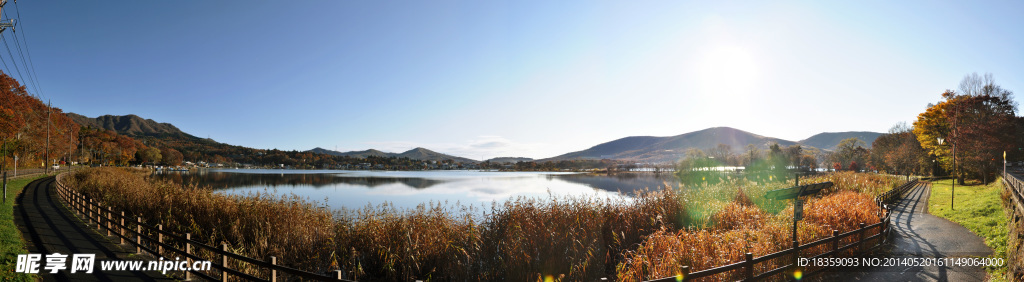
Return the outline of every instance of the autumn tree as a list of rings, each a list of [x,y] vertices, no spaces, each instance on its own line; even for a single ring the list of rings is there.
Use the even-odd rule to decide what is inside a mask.
[[[748,144],[746,148],[746,154],[745,152],[746,157],[744,159],[744,166],[749,168],[755,164],[761,157],[760,151],[755,144]]]
[[[183,154],[176,150],[172,148],[161,148],[162,163],[167,166],[176,166],[180,165],[183,161]]]
[[[986,183],[1000,165],[1002,153],[1016,148],[1014,141],[1018,138],[1017,130],[1020,126],[1020,120],[1016,116],[1016,104],[1013,100],[1012,92],[1003,88],[995,83],[990,73],[982,77],[975,74],[965,76],[960,84],[959,91],[947,90],[941,95],[944,101],[930,106],[925,112],[920,114],[914,124],[914,132],[925,151],[936,157],[942,167],[948,171],[952,171],[955,177],[962,182],[964,176],[975,177]],[[954,156],[957,163],[955,171],[953,165]],[[953,156],[953,146],[957,148]]]
[[[864,148],[868,145],[863,141],[856,137],[852,137],[843,140],[838,144],[836,150],[832,153],[830,158],[839,171],[843,167],[847,167],[851,168],[855,167],[859,169],[861,166],[851,166],[851,164],[855,162],[862,165],[869,157],[869,152],[867,148]]]
[[[58,108],[51,107],[27,92],[26,87],[6,74],[0,72],[0,117],[0,146],[3,150],[0,160],[0,166],[6,167],[12,156],[19,156],[19,166],[36,167],[68,158],[77,145],[78,126]]]
[[[162,159],[161,151],[157,148],[152,147],[148,147],[138,152],[140,156],[140,160],[144,163],[154,164],[159,163]]]
[[[708,156],[712,157],[716,160],[721,164],[726,165],[734,165],[730,161],[734,159],[733,154],[732,148],[730,145],[719,143],[717,146],[709,149],[705,152]]]
[[[879,136],[872,144],[870,163],[877,169],[886,171],[893,174],[906,175],[908,176],[914,173],[918,173],[923,159],[926,159],[926,154],[913,132],[913,128],[906,125],[906,123],[899,123],[891,128],[888,133]]]

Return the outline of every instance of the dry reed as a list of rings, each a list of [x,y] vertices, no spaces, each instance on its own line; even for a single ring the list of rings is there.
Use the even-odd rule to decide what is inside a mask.
[[[789,217],[792,207],[788,202],[764,199],[765,192],[793,185],[789,183],[763,183],[727,178],[714,185],[640,192],[629,199],[582,197],[515,198],[493,206],[488,210],[443,203],[426,203],[414,209],[399,209],[387,203],[360,209],[341,209],[333,211],[295,196],[273,196],[262,194],[231,196],[216,194],[208,189],[191,187],[146,177],[147,172],[110,168],[83,169],[70,178],[72,187],[117,209],[131,211],[149,223],[163,223],[168,231],[194,233],[193,237],[211,244],[227,241],[237,253],[260,259],[275,256],[285,265],[316,272],[340,269],[346,278],[364,281],[400,281],[423,280],[456,281],[507,280],[520,281],[551,277],[565,281],[594,280],[604,277],[629,281],[674,275],[680,265],[690,265],[694,271],[739,261],[746,252],[763,255],[789,247]],[[800,223],[801,243],[830,235],[830,229],[851,230],[861,221],[870,224],[876,211],[870,196],[895,182],[884,177],[855,174],[831,174],[804,181],[834,181],[837,187],[819,199],[808,201],[806,219]],[[264,272],[240,265],[244,272],[263,276]],[[758,265],[760,271],[777,266],[774,262]],[[722,279],[733,279],[735,274],[728,274]]]

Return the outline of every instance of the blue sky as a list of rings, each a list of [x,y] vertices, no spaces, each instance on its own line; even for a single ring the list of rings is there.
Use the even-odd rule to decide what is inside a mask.
[[[26,36],[41,89],[34,90],[64,110],[89,116],[133,114],[172,124],[193,135],[247,147],[305,150],[318,147],[346,151],[372,148],[398,152],[419,146],[475,159],[503,156],[550,157],[630,135],[671,136],[715,126],[727,126],[778,138],[799,140],[821,132],[852,131],[885,131],[897,122],[911,122],[946,89],[954,89],[965,74],[991,72],[1002,86],[1024,96],[1024,38],[1021,2],[859,1],[848,3],[761,1],[316,1],[222,1],[50,1],[20,1],[20,33]],[[5,18],[16,17],[13,2],[4,7]]]

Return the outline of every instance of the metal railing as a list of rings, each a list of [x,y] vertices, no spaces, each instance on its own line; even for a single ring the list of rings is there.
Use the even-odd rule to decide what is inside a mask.
[[[227,244],[223,243],[218,246],[213,246],[194,240],[189,232],[183,235],[165,231],[162,224],[151,225],[142,222],[142,218],[126,216],[126,211],[116,211],[95,200],[68,187],[63,180],[67,173],[57,175],[56,188],[57,194],[61,201],[88,224],[95,224],[98,230],[105,231],[107,236],[112,236],[118,239],[121,244],[128,243],[136,247],[136,254],[146,252],[157,257],[162,257],[166,260],[184,257],[190,266],[196,261],[211,261],[212,271],[207,272],[192,270],[183,272],[185,280],[191,280],[192,276],[217,281],[227,281],[232,277],[249,281],[278,281],[280,273],[307,280],[326,281],[352,281],[343,279],[343,272],[339,270],[326,274],[315,273],[284,266],[273,255],[266,260],[253,258],[231,252]],[[265,273],[265,278],[246,273],[239,269],[242,262],[251,268],[264,269],[259,273]],[[216,256],[204,259],[200,254]]]
[[[832,230],[832,236],[801,245],[795,242],[791,248],[759,257],[754,257],[752,253],[746,253],[743,261],[690,273],[689,266],[682,266],[678,276],[668,277],[650,280],[647,282],[659,282],[686,281],[710,277],[718,275],[728,275],[725,280],[734,280],[738,279],[747,281],[768,279],[774,276],[793,273],[800,268],[797,263],[798,258],[814,259],[832,257],[838,257],[842,254],[849,255],[859,255],[884,245],[891,231],[891,213],[889,205],[900,199],[905,192],[916,185],[918,180],[914,179],[876,197],[876,202],[882,210],[879,223],[868,225],[861,223],[857,229],[842,233],[837,230]],[[803,276],[813,275],[828,269],[828,267],[813,267],[809,265],[801,271]],[[787,258],[788,264],[778,263],[778,260]],[[758,264],[770,264],[759,268],[763,271],[758,271]]]

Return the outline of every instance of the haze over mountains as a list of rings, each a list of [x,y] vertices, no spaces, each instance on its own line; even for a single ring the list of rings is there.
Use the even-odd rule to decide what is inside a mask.
[[[365,158],[369,156],[386,157],[396,157],[400,158],[404,157],[415,160],[439,161],[450,160],[454,160],[455,162],[472,163],[476,163],[478,161],[436,152],[425,148],[419,147],[400,153],[394,153],[384,152],[374,149],[361,151],[339,152],[318,147],[308,151],[311,152],[339,156],[347,156],[359,158]]]
[[[684,157],[685,153],[689,148],[704,149],[712,148],[720,144],[730,145],[734,152],[742,152],[750,143],[761,149],[767,149],[772,143],[777,143],[781,146],[789,146],[797,144],[828,150],[834,149],[841,140],[852,137],[860,138],[869,146],[882,133],[866,132],[854,132],[820,133],[798,142],[763,136],[728,127],[716,127],[674,136],[664,137],[641,136],[627,137],[600,144],[585,150],[563,154],[555,157],[539,160],[540,162],[579,159],[628,159],[646,162],[674,162]]]
[[[855,137],[866,142],[869,148],[871,143],[883,133],[859,131],[852,131],[850,132],[832,132],[820,133],[798,142],[798,143],[826,150],[834,150],[841,141],[848,138]]]
[[[750,143],[763,150],[775,142],[784,147],[797,144],[827,150],[833,150],[841,140],[852,137],[861,138],[868,146],[883,133],[858,131],[821,133],[799,141],[792,141],[760,135],[728,127],[715,127],[673,136],[662,137],[646,136],[631,136],[599,144],[584,150],[568,153],[545,159],[536,160],[529,158],[505,157],[489,159],[491,162],[550,161],[593,159],[633,160],[645,162],[674,162],[679,160],[689,148],[705,149],[714,147],[721,143],[731,146],[735,152],[742,152]],[[118,116],[108,115],[91,118],[72,113],[68,113],[71,118],[80,124],[114,131],[120,134],[131,136],[147,136],[151,138],[201,139],[186,133],[169,123],[159,123],[150,119],[144,119],[135,115]],[[385,152],[374,149],[361,151],[339,152],[318,147],[308,151],[315,153],[362,158],[370,156],[387,157],[405,157],[417,160],[439,161],[451,159],[457,162],[474,163],[479,161],[437,152],[419,147],[400,153]],[[207,142],[216,143],[211,140],[202,139]]]

